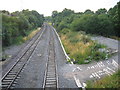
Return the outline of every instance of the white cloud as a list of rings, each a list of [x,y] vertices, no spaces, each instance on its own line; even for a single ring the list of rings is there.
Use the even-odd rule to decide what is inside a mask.
[[[2,10],[7,10],[13,12],[13,11],[25,9],[36,10],[40,13],[45,15],[46,16],[51,15],[52,11],[54,10],[61,11],[65,8],[71,9],[76,11],[77,12],[82,12],[86,10],[86,9],[90,9],[94,11],[95,11],[100,8],[106,8],[107,10],[115,5],[116,5],[119,0],[1,0],[0,3],[1,3],[0,8]]]

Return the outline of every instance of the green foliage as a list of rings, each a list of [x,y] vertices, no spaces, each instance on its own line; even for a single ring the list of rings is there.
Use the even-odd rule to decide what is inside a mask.
[[[112,22],[111,22],[106,14],[97,15],[87,14],[85,15],[83,15],[78,19],[73,20],[72,24],[71,25],[72,29],[74,29],[76,31],[81,31],[81,30],[86,32],[87,33],[97,34],[100,35],[104,36],[113,35],[114,34]]]
[[[67,28],[71,30],[72,31],[85,31],[87,33],[100,35],[108,37],[114,36],[118,36],[118,34],[120,27],[120,17],[119,13],[120,13],[119,11],[120,7],[120,2],[118,2],[114,7],[107,11],[105,8],[101,8],[96,11],[95,13],[92,11],[88,9],[83,13],[83,12],[76,13],[73,11],[69,9],[66,9],[66,8],[61,12],[53,11],[52,16],[52,23],[54,23],[54,25],[58,31],[60,31],[64,29],[65,28]]]
[[[65,9],[61,12],[53,11],[52,16],[52,22],[54,26],[57,30],[59,33],[60,31],[61,38],[63,41],[64,47],[65,45],[65,50],[66,50],[68,55],[78,63],[80,64],[84,63],[88,63],[92,61],[93,60],[97,60],[95,61],[102,60],[108,58],[109,54],[104,51],[102,52],[98,51],[102,48],[106,48],[106,46],[98,44],[97,42],[92,41],[90,37],[89,36],[85,34],[86,33],[89,34],[93,34],[100,35],[108,37],[114,37],[112,36],[118,37],[118,33],[120,26],[120,18],[119,13],[120,2],[118,2],[114,7],[107,11],[105,8],[101,8],[96,11],[95,13],[92,11],[88,9],[84,12],[75,13],[75,12],[69,9]],[[86,32],[84,34],[83,32]],[[79,35],[83,34],[82,35],[82,36]],[[90,43],[90,47],[89,45]],[[82,30],[82,33],[81,32]]]
[[[62,12],[62,16],[64,17],[69,16],[73,13],[75,12],[69,9],[67,9],[65,8]]]
[[[65,34],[69,33],[70,31],[71,30],[67,28],[63,28],[60,32],[60,33]]]
[[[30,33],[30,30],[32,30],[37,27],[40,27],[42,24],[44,19],[43,15],[41,15],[36,11],[32,10],[34,11],[24,10],[20,12],[18,11],[11,13],[8,12],[8,11],[2,10],[4,11],[0,12],[1,15],[2,13],[2,37],[3,47],[12,45],[13,44],[21,42],[22,38],[21,40],[22,36],[26,36],[29,31]]]
[[[66,22],[63,21],[59,23],[58,30],[61,30],[68,27],[66,23]]]
[[[45,21],[48,22],[52,22],[52,17],[51,16],[47,16],[46,18],[45,16]]]
[[[116,5],[112,8],[109,9],[108,14],[111,19],[111,20],[113,23],[115,35],[116,36],[120,37],[120,33],[119,35],[120,31],[120,1],[116,4],[118,5]]]
[[[105,8],[101,9],[103,8],[99,9],[96,11],[96,14],[99,14],[97,15],[102,14],[107,14],[107,10]]]
[[[86,14],[94,14],[94,12],[89,9],[88,9],[83,13]]]
[[[108,53],[107,53],[104,51],[101,52],[99,49],[104,49],[105,51],[106,46],[98,43],[98,42],[92,40],[91,37],[86,34],[84,33],[86,32],[81,31],[83,32],[74,32],[69,29],[64,28],[61,32],[60,30],[60,33],[61,39],[67,53],[70,57],[73,61],[74,59],[74,63],[81,64],[86,64],[94,60],[98,61],[101,60],[106,60],[104,59],[108,58]],[[64,32],[67,31],[69,32]]]

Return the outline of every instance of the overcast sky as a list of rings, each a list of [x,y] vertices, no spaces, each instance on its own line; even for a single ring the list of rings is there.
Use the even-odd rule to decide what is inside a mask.
[[[20,11],[24,9],[35,10],[39,12],[40,14],[44,14],[46,16],[50,16],[52,12],[52,11],[57,10],[57,11],[61,11],[65,8],[71,9],[75,11],[76,12],[83,12],[87,9],[89,9],[93,11],[95,11],[99,9],[100,8],[106,8],[107,10],[117,4],[118,1],[120,1],[120,0],[4,0],[0,0],[0,10],[7,10],[11,12],[19,10]]]

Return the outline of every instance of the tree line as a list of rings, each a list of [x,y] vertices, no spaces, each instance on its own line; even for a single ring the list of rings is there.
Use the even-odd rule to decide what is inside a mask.
[[[42,27],[40,26],[42,25],[44,20],[44,16],[43,15],[38,13],[38,12],[34,10],[30,11],[27,9],[28,10],[16,11],[11,13],[8,11],[4,10],[0,11],[0,13],[2,16],[2,44],[3,48],[5,46],[9,46],[17,42],[19,42],[19,41],[22,37],[27,36],[28,32],[29,32],[34,29],[38,27]]]
[[[33,30],[35,28],[39,27],[43,24],[44,20],[46,21],[52,21],[52,22],[58,31],[65,32],[66,34],[69,30],[76,31],[85,31],[86,33],[90,33],[99,35],[108,36],[116,36],[120,37],[119,35],[120,23],[120,2],[118,2],[114,7],[109,9],[108,11],[104,8],[99,9],[95,12],[94,12],[90,10],[89,9],[84,12],[79,12],[77,13],[70,9],[66,9],[66,7],[62,12],[54,11],[52,12],[52,16],[47,17],[44,19],[44,16],[36,11],[34,10],[30,11],[27,9],[28,10],[17,11],[10,13],[9,11],[5,11],[5,10],[0,11],[0,17],[2,14],[2,27],[1,26],[0,28],[2,28],[2,44],[4,46],[9,46],[20,40],[21,38],[22,37],[27,35],[29,31]]]
[[[115,36],[120,37],[119,35],[120,25],[120,2],[118,2],[117,5],[115,5],[112,9],[111,7],[108,11],[104,8],[101,8],[99,9],[95,12],[94,12],[89,9],[88,9],[84,12],[80,12],[76,13],[72,10],[71,9],[67,9],[65,8],[62,12],[54,11],[52,13],[52,22],[54,26],[55,26],[58,31],[64,32],[68,33],[66,32],[70,30],[75,31],[85,31],[87,33],[95,34],[109,37],[111,36]],[[50,21],[50,16],[49,19]]]

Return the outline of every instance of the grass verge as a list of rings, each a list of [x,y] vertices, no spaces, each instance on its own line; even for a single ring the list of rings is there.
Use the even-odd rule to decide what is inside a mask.
[[[96,61],[108,58],[109,55],[105,52],[106,46],[101,44],[97,43],[97,41],[93,41],[90,36],[91,35],[86,35],[85,32],[72,32],[72,31],[68,29],[64,29],[66,30],[63,30],[59,33],[63,44],[67,53],[73,62],[79,64],[85,64],[91,62],[92,60],[96,60]]]

